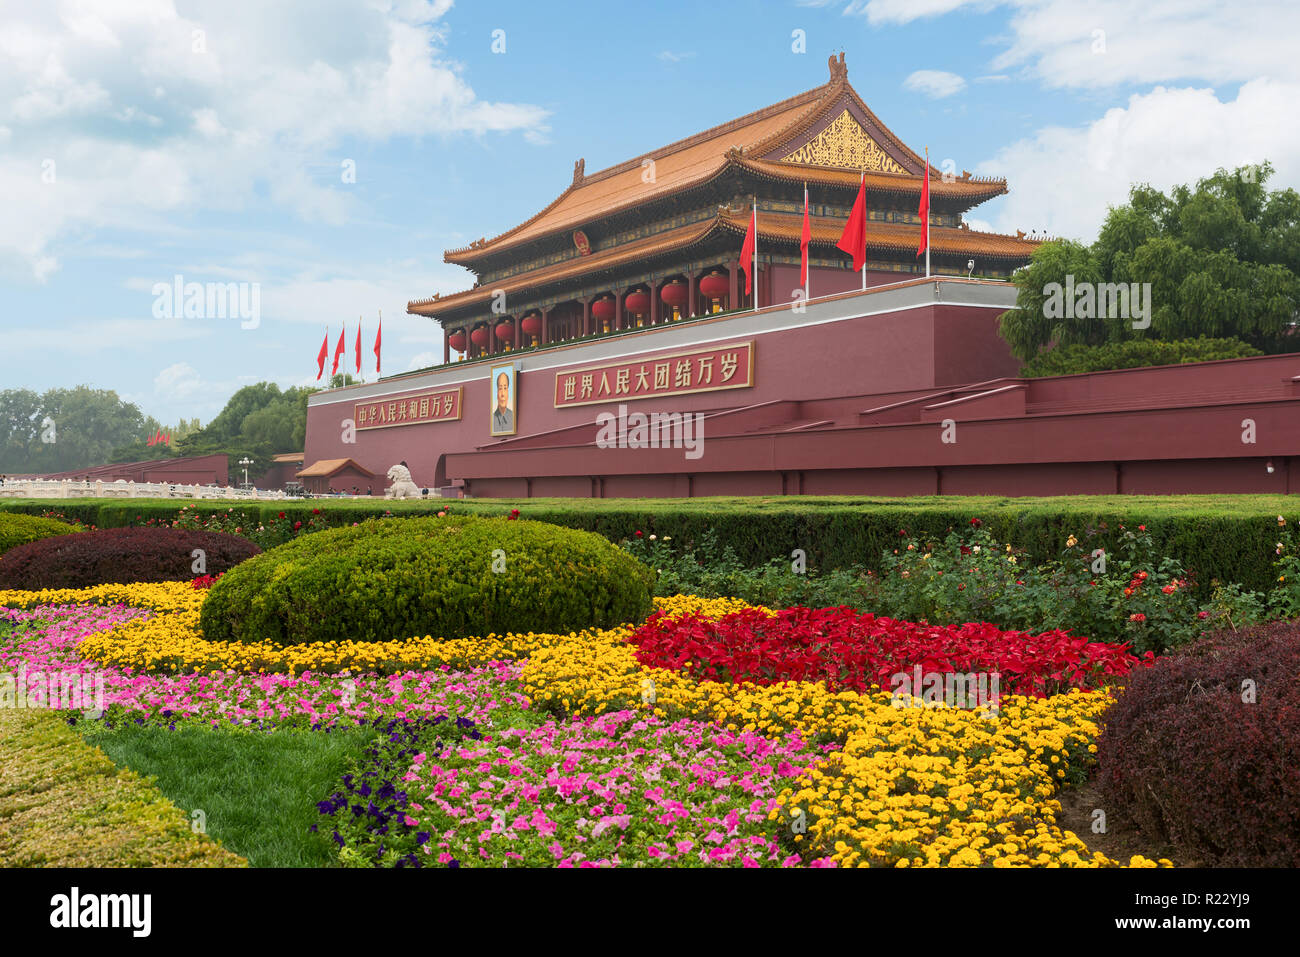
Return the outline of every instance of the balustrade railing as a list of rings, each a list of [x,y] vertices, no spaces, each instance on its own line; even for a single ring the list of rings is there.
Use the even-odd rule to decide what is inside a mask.
[[[165,483],[140,483],[118,480],[112,482],[94,481],[6,479],[0,486],[0,498],[52,498],[59,499],[89,497],[216,499],[281,500],[292,498],[282,490],[238,489],[228,485],[224,487]]]

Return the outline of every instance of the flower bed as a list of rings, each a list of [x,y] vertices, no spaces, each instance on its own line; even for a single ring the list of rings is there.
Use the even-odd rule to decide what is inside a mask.
[[[1125,645],[1094,642],[1059,630],[1033,635],[979,623],[938,627],[863,614],[848,608],[821,609],[793,608],[771,614],[751,608],[713,619],[697,614],[673,617],[659,612],[631,634],[638,661],[645,665],[685,671],[697,679],[768,684],[783,681],[825,682],[830,689],[866,692],[874,686],[890,690],[892,676],[920,667],[923,672],[999,672],[1002,690],[1039,697],[1074,688],[1099,688],[1127,674],[1133,667],[1153,660],[1150,651],[1143,660],[1129,654]]]
[[[105,675],[108,720],[234,722],[256,725],[318,727],[342,722],[463,718],[485,729],[483,745],[449,745],[395,758],[411,796],[400,823],[412,840],[389,860],[415,855],[429,863],[676,864],[992,865],[1112,866],[1057,823],[1056,789],[1090,764],[1098,717],[1111,701],[1107,692],[1073,690],[1049,697],[1003,696],[996,719],[945,707],[893,708],[889,695],[868,686],[856,691],[811,660],[803,679],[729,684],[680,668],[641,663],[632,625],[560,635],[527,633],[461,639],[366,643],[328,642],[286,648],[206,641],[198,629],[198,613],[207,591],[181,583],[0,594],[0,606],[19,607],[29,630],[0,646],[0,666],[97,669]],[[716,619],[762,623],[797,621],[805,609],[774,613],[732,600],[703,601],[681,596],[657,601],[656,628],[671,620],[717,628]],[[1091,660],[1077,662],[1075,676],[1059,662],[1023,679],[1039,693],[1099,674]],[[378,861],[374,836],[340,830],[352,864]],[[717,762],[693,767],[686,755],[702,751]],[[987,664],[1009,665],[1006,645]]]

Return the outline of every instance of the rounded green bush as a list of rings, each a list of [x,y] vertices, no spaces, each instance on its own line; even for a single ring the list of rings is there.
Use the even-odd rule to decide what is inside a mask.
[[[207,639],[288,644],[323,642],[406,640],[414,637],[457,638],[528,631],[562,633],[643,620],[651,611],[651,572],[627,553],[599,535],[531,521],[466,517],[382,519],[305,536],[246,561],[224,575],[211,589],[201,608],[201,629]]]
[[[80,531],[76,527],[56,520],[17,513],[0,512],[0,556],[15,547],[45,538]]]

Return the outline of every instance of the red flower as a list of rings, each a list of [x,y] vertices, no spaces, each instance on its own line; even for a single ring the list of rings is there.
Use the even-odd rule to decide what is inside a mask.
[[[982,521],[978,518],[972,518],[970,521],[971,526],[975,527],[979,527],[982,525]]]
[[[1210,613],[1205,610],[1201,610],[1203,611],[1198,612],[1198,618],[1202,620],[1208,618]]]
[[[286,515],[283,511],[282,511],[278,513],[279,520],[280,519],[285,519]]]
[[[1138,527],[1139,531],[1144,531],[1146,530],[1146,526],[1144,525],[1139,525]]]
[[[639,538],[644,536],[641,530],[636,530],[635,532],[635,536]]]
[[[293,526],[293,528],[295,531],[299,530],[302,526],[302,521],[296,521]]]
[[[1129,616],[1129,620],[1135,622],[1142,622],[1146,620],[1145,614],[1141,613],[1136,613]]]

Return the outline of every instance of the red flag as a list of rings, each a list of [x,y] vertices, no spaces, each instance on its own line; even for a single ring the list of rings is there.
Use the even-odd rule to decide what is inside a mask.
[[[807,188],[805,183],[805,204],[800,245],[801,251],[801,284],[806,297],[808,288],[809,258],[809,247],[811,235],[808,196]]]
[[[345,353],[345,329],[341,329],[340,335],[334,355],[332,370],[332,375],[337,374],[340,359]]]
[[[382,318],[380,315],[379,325],[373,350],[376,358],[376,373],[380,373],[381,359]]]
[[[165,433],[162,436],[162,443],[166,445],[170,446],[170,435]]]
[[[745,275],[745,295],[751,295],[753,275],[752,277],[753,264],[756,242],[756,210],[752,210],[751,220],[745,236],[739,256],[739,267]]]
[[[328,356],[328,331],[327,331],[323,342],[317,357],[318,365],[318,380],[323,376],[323,369]]]
[[[149,438],[146,443],[147,446],[154,446],[156,439],[156,432],[155,435]]]
[[[837,247],[853,257],[853,269],[860,272],[865,266],[866,217],[865,204],[865,175],[863,174],[856,200]]]
[[[359,317],[355,346],[355,351],[356,371],[360,375],[362,364],[362,348],[361,321]]]
[[[925,166],[924,182],[918,212],[922,226],[922,238],[916,255],[919,256],[928,249],[928,220],[930,205],[929,167],[928,159]]]

